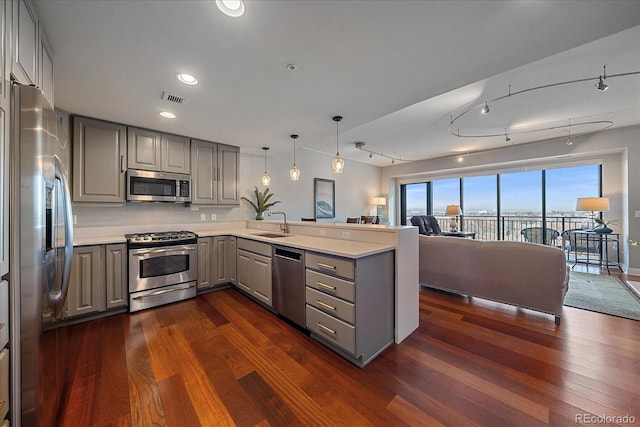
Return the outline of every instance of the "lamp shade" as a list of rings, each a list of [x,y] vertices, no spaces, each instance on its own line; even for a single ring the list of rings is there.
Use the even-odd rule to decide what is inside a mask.
[[[606,212],[608,212],[610,209],[609,199],[605,197],[587,197],[585,198],[578,198],[576,205],[576,211]]]
[[[462,211],[460,207],[460,206],[453,204],[455,205],[449,205],[446,207],[445,214],[447,216],[457,216],[462,215]]]
[[[372,200],[372,204],[375,205],[386,205],[387,202],[385,197],[374,197]]]

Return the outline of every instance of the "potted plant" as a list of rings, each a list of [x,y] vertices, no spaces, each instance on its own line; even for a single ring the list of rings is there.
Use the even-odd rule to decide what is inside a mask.
[[[268,187],[262,192],[259,191],[257,187],[254,187],[255,202],[245,197],[240,197],[249,203],[253,207],[256,212],[256,220],[263,220],[263,212],[281,201],[277,201],[269,202],[273,195],[273,193],[269,193],[269,189]]]
[[[599,233],[611,233],[613,230],[607,226],[610,224],[614,224],[618,221],[616,220],[606,220],[599,218],[595,218],[595,222],[600,225],[598,225],[593,231]]]

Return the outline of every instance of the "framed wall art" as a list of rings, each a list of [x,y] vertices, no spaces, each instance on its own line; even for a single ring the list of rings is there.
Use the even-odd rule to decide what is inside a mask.
[[[315,217],[318,218],[335,218],[335,181],[326,179],[316,178],[314,180],[314,195]]]

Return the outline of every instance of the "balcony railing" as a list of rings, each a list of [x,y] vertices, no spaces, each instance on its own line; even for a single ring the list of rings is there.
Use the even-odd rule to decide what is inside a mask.
[[[464,215],[460,220],[460,229],[466,231],[472,231],[476,233],[476,238],[483,240],[497,240],[524,241],[521,230],[532,227],[543,227],[557,231],[559,236],[566,230],[579,229],[583,228],[584,224],[590,221],[590,217],[558,216],[547,216],[544,225],[542,217],[538,216],[502,216],[498,217],[494,216],[470,215]],[[440,216],[436,215],[440,228],[445,231],[449,229],[450,217]],[[559,247],[563,246],[560,236],[555,242],[545,242],[548,244],[552,243]],[[409,216],[406,223],[411,224]]]

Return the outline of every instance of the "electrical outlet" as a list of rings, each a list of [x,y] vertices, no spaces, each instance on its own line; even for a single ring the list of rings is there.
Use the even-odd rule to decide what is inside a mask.
[[[206,219],[206,215],[205,213],[201,213],[200,215],[200,219],[201,221],[205,221]]]
[[[211,213],[210,216],[211,221],[216,221],[217,217],[216,213]]]
[[[319,231],[319,235],[322,236],[326,236],[326,230],[322,229],[320,230]]]
[[[346,239],[350,239],[350,232],[342,232],[342,237]]]
[[[77,215],[74,214],[73,217],[73,224],[76,225],[77,225]]]
[[[636,218],[640,218],[640,211],[635,211],[635,216]]]

